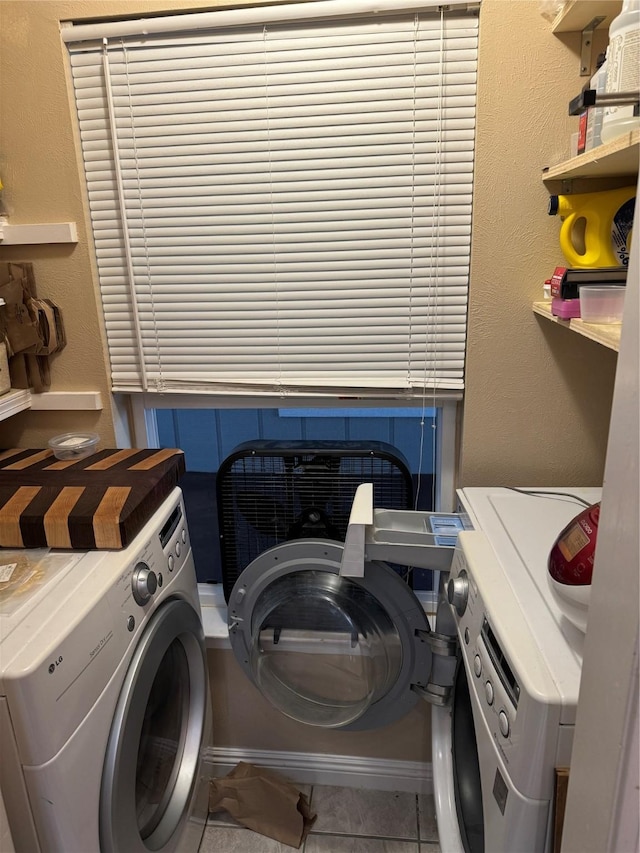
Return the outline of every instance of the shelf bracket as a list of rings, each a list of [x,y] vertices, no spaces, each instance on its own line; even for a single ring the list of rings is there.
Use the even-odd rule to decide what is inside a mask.
[[[595,16],[584,28],[581,33],[580,77],[591,76],[593,36],[595,29],[604,21],[606,16]]]

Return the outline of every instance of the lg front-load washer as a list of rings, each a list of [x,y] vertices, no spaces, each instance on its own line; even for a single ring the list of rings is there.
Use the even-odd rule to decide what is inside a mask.
[[[199,846],[207,817],[209,776],[203,756],[209,744],[211,720],[207,663],[196,580],[181,490],[175,489],[125,550],[78,553],[48,552],[48,562],[34,563],[34,572],[46,575],[27,593],[5,598],[0,605],[0,784],[16,853],[195,853]],[[43,566],[55,566],[48,580]]]
[[[482,502],[472,489],[460,492],[460,517],[375,510],[360,542],[362,572],[343,571],[354,563],[341,543],[318,539],[289,541],[264,552],[247,567],[236,582],[228,601],[229,637],[234,654],[249,679],[274,706],[293,719],[315,726],[353,730],[378,728],[402,717],[419,698],[432,702],[434,790],[442,853],[544,853],[551,850],[555,768],[569,765],[582,658],[579,638],[550,601],[545,577],[547,553],[582,499],[522,495],[504,488],[491,491],[494,513],[472,511]],[[450,542],[458,520],[461,531],[454,536],[433,631],[417,596],[393,569],[375,557],[405,565],[442,566],[441,542]],[[445,531],[440,537],[423,533],[427,529]],[[596,500],[596,489],[586,498]]]

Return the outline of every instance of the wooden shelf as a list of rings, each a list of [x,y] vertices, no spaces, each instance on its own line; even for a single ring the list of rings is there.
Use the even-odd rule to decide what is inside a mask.
[[[573,178],[589,178],[622,176],[637,177],[640,159],[640,130],[634,130],[560,164],[543,169],[543,181],[568,179]]]
[[[0,397],[0,421],[7,419],[20,412],[27,409],[51,411],[100,411],[103,407],[100,392],[89,391],[79,392],[50,392],[34,393],[29,389],[12,389]]]
[[[8,418],[24,410],[31,408],[31,394],[29,390],[13,389],[0,397],[0,421]]]
[[[589,324],[579,319],[564,320],[553,315],[551,311],[551,302],[534,302],[533,307],[534,313],[563,326],[574,332],[617,352],[619,349],[621,329],[621,325],[613,324],[602,325],[598,324]]]
[[[552,33],[582,31],[596,17],[605,16],[605,20],[598,25],[603,28],[608,28],[611,22],[620,12],[622,8],[622,0],[568,0],[556,17],[552,25]]]
[[[0,245],[34,245],[39,244],[78,243],[78,238],[76,224],[73,222],[41,224],[36,225],[26,224],[10,224],[6,217],[0,217]]]

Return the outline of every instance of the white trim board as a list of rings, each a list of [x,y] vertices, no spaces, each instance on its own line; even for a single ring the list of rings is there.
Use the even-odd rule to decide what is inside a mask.
[[[298,752],[248,749],[225,747],[209,747],[205,754],[205,760],[212,769],[212,776],[223,777],[241,761],[250,763],[277,771],[296,784],[323,785],[390,791],[401,791],[419,794],[433,794],[433,764],[425,762],[399,761],[387,759]]]

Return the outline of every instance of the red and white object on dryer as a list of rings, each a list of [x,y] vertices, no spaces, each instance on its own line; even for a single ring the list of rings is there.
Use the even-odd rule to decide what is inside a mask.
[[[550,588],[557,602],[569,620],[581,630],[586,632],[587,616],[589,604],[600,510],[599,502],[584,509],[562,530],[552,548],[549,556],[548,567]]]

